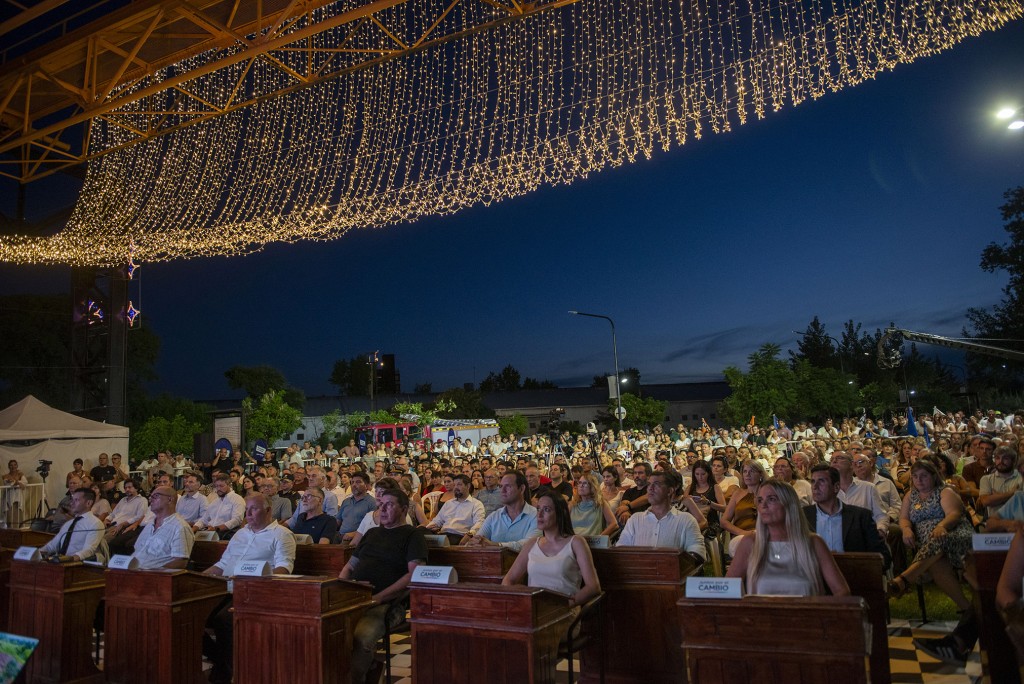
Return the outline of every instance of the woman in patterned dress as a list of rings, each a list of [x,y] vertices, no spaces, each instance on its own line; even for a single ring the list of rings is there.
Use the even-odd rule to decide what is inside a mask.
[[[961,611],[970,609],[970,603],[962,591],[959,574],[963,570],[964,558],[971,544],[972,527],[964,512],[963,502],[953,488],[947,486],[935,465],[930,460],[918,459],[910,469],[910,489],[901,507],[900,522],[904,543],[910,548],[916,548],[916,554],[910,566],[890,582],[889,591],[892,596],[901,596],[927,572],[939,588],[949,596]]]

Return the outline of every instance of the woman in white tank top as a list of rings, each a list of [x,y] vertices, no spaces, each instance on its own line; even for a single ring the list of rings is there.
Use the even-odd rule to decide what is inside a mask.
[[[518,584],[527,574],[529,586],[542,588],[568,595],[572,607],[584,604],[601,591],[590,550],[584,538],[574,534],[568,506],[564,498],[556,494],[543,494],[537,503],[537,529],[542,532],[542,536],[530,539],[523,547],[512,567],[501,581],[503,585]]]

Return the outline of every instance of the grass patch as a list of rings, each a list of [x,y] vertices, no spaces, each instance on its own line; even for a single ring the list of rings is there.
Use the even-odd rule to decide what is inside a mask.
[[[933,584],[924,585],[924,597],[928,620],[933,621],[959,621],[959,612],[954,602]],[[922,617],[916,589],[912,588],[907,594],[898,599],[890,599],[890,611],[892,619],[918,620]],[[965,585],[964,590],[967,597],[971,596],[970,589]]]

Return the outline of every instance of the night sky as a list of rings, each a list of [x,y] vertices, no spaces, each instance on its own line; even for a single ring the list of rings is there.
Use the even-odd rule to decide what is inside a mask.
[[[605,321],[569,316],[569,308],[604,314],[616,319],[620,367],[639,367],[644,383],[717,378],[726,365],[745,366],[747,355],[769,340],[790,349],[815,314],[837,338],[843,321],[853,318],[870,331],[889,324],[937,334],[959,335],[967,308],[998,302],[1005,277],[980,271],[980,249],[1005,237],[998,209],[1006,190],[1024,183],[1024,131],[1010,132],[992,114],[1006,103],[1024,107],[1024,26],[1019,20],[1000,31],[969,40],[946,53],[897,68],[870,82],[774,114],[621,168],[510,201],[396,227],[355,232],[330,243],[275,245],[256,255],[143,265],[140,278],[143,319],[163,340],[157,382],[150,388],[193,398],[231,397],[222,372],[234,364],[272,364],[309,395],[334,392],[327,380],[335,360],[376,350],[395,354],[404,391],[429,381],[435,391],[481,379],[509,363],[528,376],[567,386],[589,384],[593,375],[612,372],[610,328]],[[0,266],[0,293],[48,292],[68,287],[67,269],[4,266]],[[68,196],[52,182],[28,186],[30,220],[48,214]],[[14,188],[0,184],[0,211],[14,215]]]

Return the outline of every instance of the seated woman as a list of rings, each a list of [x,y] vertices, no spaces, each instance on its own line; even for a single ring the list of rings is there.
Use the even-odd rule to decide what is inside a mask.
[[[717,534],[721,529],[719,520],[720,512],[724,510],[726,505],[724,495],[715,480],[710,466],[706,461],[696,460],[691,468],[691,481],[687,492],[694,502],[706,521],[706,528],[710,528],[713,534]]]
[[[577,481],[577,485],[570,504],[572,525],[575,533],[584,536],[610,535],[618,529],[618,523],[609,504],[604,500],[596,474],[592,471],[580,476]]]
[[[543,535],[527,541],[510,569],[502,581],[502,585],[509,586],[518,583],[527,575],[529,586],[542,588],[568,595],[571,608],[581,606],[601,592],[590,549],[583,537],[574,534],[567,502],[559,495],[545,493],[539,498],[537,508],[537,528]]]
[[[919,459],[910,468],[910,489],[903,501],[899,522],[905,544],[911,548],[917,548],[917,552],[909,567],[891,581],[889,585],[890,596],[901,596],[927,572],[938,587],[952,599],[960,611],[970,610],[971,604],[962,591],[958,575],[963,569],[966,552],[970,548],[973,529],[965,514],[961,498],[951,487],[947,486],[935,465],[928,459]]]
[[[767,479],[766,471],[758,461],[748,459],[742,464],[741,477],[741,487],[736,489],[730,498],[721,520],[722,528],[734,536],[729,545],[729,554],[734,556],[741,537],[752,535],[755,529],[757,514],[756,496],[762,483]]]
[[[837,596],[850,595],[849,587],[823,540],[816,534],[811,533],[794,489],[790,484],[770,478],[760,486],[756,495],[757,515],[756,526],[753,535],[742,536],[726,577],[745,577],[746,593],[753,594],[810,596],[824,594],[826,586],[831,594]]]

